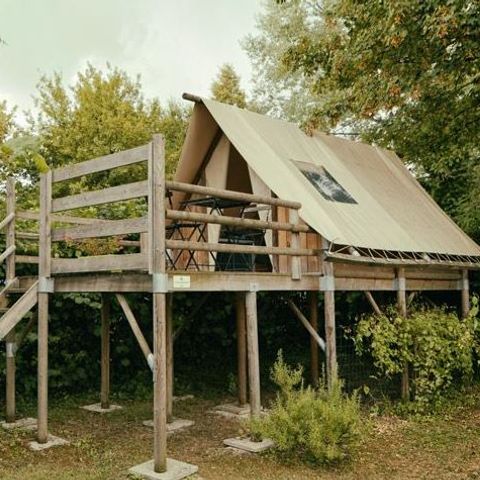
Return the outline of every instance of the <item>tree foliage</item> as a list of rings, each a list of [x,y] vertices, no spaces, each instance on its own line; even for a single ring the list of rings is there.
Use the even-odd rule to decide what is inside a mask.
[[[216,78],[211,85],[211,92],[214,99],[221,102],[237,106],[241,108],[245,108],[247,103],[245,91],[241,88],[239,75],[236,72],[233,66],[229,64],[223,64],[220,68]]]
[[[415,401],[415,409],[423,410],[441,399],[456,378],[470,379],[473,373],[476,357],[480,351],[480,326],[478,320],[478,300],[474,298],[472,311],[465,320],[460,320],[456,314],[442,309],[420,309],[411,313],[408,318],[401,317],[393,307],[383,315],[365,315],[358,323],[354,336],[357,352],[361,354],[367,353],[371,354],[380,375],[393,376],[401,373],[405,365],[409,365],[412,373],[411,388],[411,396]]]
[[[256,97],[289,93],[289,101],[285,107],[287,115],[304,121],[308,128],[337,129],[359,132],[365,140],[396,150],[406,162],[415,166],[417,175],[447,212],[471,234],[480,239],[480,215],[476,206],[480,192],[479,152],[480,128],[480,7],[478,2],[460,0],[419,2],[412,0],[389,2],[342,0],[287,0],[280,2],[270,0],[259,22],[257,35],[247,39],[246,48],[258,70],[254,74],[262,81]],[[297,89],[309,97],[307,102],[297,102]],[[291,114],[290,106],[292,102],[304,112]]]

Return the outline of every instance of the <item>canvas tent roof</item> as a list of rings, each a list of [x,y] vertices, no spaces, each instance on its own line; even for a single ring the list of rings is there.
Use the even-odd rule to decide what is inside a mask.
[[[395,153],[373,146],[320,133],[308,136],[294,124],[207,99],[196,103],[176,177],[180,181],[192,181],[193,171],[199,168],[197,150],[205,151],[219,127],[250,167],[278,197],[301,202],[300,218],[331,242],[341,245],[391,251],[480,256],[480,247],[474,242],[449,218],[423,189]],[[310,169],[325,171],[354,202],[336,201],[321,194],[303,172]]]

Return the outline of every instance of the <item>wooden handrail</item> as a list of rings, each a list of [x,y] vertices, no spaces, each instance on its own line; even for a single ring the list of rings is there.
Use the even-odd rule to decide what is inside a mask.
[[[166,209],[166,218],[173,220],[181,220],[205,223],[209,223],[223,225],[227,226],[242,227],[257,229],[267,229],[281,231],[304,232],[310,231],[309,226],[289,223],[285,223],[272,221],[265,221],[254,219],[243,218],[217,215],[194,212]]]
[[[0,230],[1,230],[12,222],[15,218],[15,214],[12,212],[13,213],[9,213],[0,223]]]
[[[12,246],[8,247],[0,256],[0,264],[4,262],[7,258],[15,252],[16,248],[13,244]]]
[[[138,147],[123,151],[114,153],[90,160],[63,167],[53,170],[52,175],[52,179],[54,183],[79,177],[101,171],[107,170],[145,161],[148,159],[149,143]]]
[[[252,203],[284,207],[298,210],[303,206],[298,202],[275,198],[234,191],[219,189],[197,185],[173,181],[166,181],[166,188],[171,190],[189,193],[193,193],[225,199],[232,200],[244,201]]]
[[[166,247],[170,249],[177,250],[203,251],[229,253],[261,254],[270,255],[304,256],[313,256],[318,255],[319,251],[312,249],[301,248],[295,249],[284,247],[271,247],[251,245],[245,245],[222,243],[208,243],[191,241],[175,240],[166,239]]]

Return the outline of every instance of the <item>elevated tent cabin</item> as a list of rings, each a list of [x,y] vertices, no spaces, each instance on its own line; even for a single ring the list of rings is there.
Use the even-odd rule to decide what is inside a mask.
[[[25,314],[38,304],[38,445],[48,442],[48,298],[58,292],[98,292],[115,295],[154,375],[154,459],[152,469],[156,472],[166,471],[166,430],[172,415],[173,371],[172,296],[176,292],[236,291],[238,354],[238,404],[249,404],[251,415],[259,415],[261,407],[257,315],[257,291],[309,291],[309,311],[306,315],[290,300],[289,307],[311,336],[311,354],[313,381],[318,378],[318,349],[325,350],[328,379],[336,376],[335,291],[363,291],[376,311],[380,310],[374,298],[375,290],[396,292],[400,313],[407,316],[406,291],[451,290],[461,291],[463,315],[469,311],[468,271],[480,268],[480,248],[441,211],[393,152],[319,133],[306,135],[296,125],[192,95],[183,96],[195,103],[175,179],[166,181],[163,137],[157,134],[147,145],[49,171],[40,176],[40,212],[19,211],[15,205],[15,187],[12,179],[7,184],[7,214],[0,224],[6,235],[6,249],[0,256],[0,262],[6,262],[6,281],[0,293],[0,302],[6,307],[0,320],[0,338],[7,341],[7,422],[15,421],[15,353],[29,328],[36,323],[30,320],[19,335],[15,334]],[[131,183],[60,197],[52,195],[53,185],[85,176],[146,161],[146,178]],[[78,258],[55,258],[51,252],[52,242],[72,241],[109,236],[129,250],[119,254],[85,256]],[[82,217],[82,207],[144,198],[144,214],[136,218],[113,219]],[[130,292],[149,292],[153,296],[153,346],[148,345],[125,295]],[[109,408],[109,299],[105,294],[102,312],[102,354],[101,409]],[[318,335],[318,292],[324,293],[325,340]],[[38,276],[17,277],[17,264],[38,263]],[[17,240],[39,242],[38,257],[24,255]],[[25,220],[38,221],[38,232],[26,232],[20,227]],[[403,378],[403,394],[408,392],[408,369]],[[14,292],[24,294],[14,303],[8,301]]]

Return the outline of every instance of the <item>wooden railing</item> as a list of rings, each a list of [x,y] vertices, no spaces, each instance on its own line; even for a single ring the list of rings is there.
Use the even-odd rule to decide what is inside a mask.
[[[51,274],[62,274],[126,270],[148,270],[151,274],[154,270],[153,261],[155,255],[153,237],[161,237],[160,248],[164,250],[163,259],[173,251],[193,255],[197,252],[285,256],[290,258],[292,278],[301,278],[301,257],[319,256],[319,251],[311,248],[301,248],[300,235],[310,231],[309,227],[300,222],[298,212],[301,206],[299,202],[241,192],[165,180],[163,142],[160,150],[151,143],[136,148],[53,170],[41,175],[41,212],[21,211],[9,212],[6,218],[0,222],[0,229],[12,225],[15,232],[15,219],[35,221],[39,222],[39,232],[16,231],[17,239],[39,242],[39,256],[27,255],[16,255],[16,263],[39,263],[41,271]],[[288,232],[290,241],[282,245],[221,243],[203,238],[174,238],[165,234],[167,224],[200,224],[204,230],[208,225],[223,226],[232,229],[279,232]],[[145,180],[57,198],[52,197],[53,184],[92,174],[138,163],[148,161],[148,174]],[[172,198],[174,192],[180,192],[196,199],[221,199],[226,201],[241,202],[254,210],[282,208],[289,213],[286,221],[267,220],[186,210],[184,204],[166,206],[166,199]],[[136,253],[83,256],[79,258],[51,258],[51,242],[74,241],[104,237],[115,237],[120,245],[139,248]],[[147,216],[112,220],[82,217],[62,212],[145,197],[148,203]],[[14,254],[15,250],[15,237],[0,256],[0,262]],[[128,235],[140,235],[140,240],[124,239]]]

